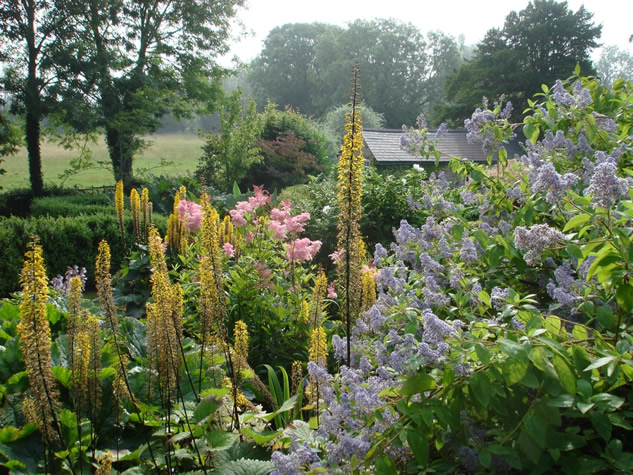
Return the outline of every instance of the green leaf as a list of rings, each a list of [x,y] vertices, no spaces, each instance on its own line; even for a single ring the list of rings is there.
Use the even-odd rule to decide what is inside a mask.
[[[539,418],[533,415],[530,415],[526,417],[524,424],[525,429],[527,432],[541,449],[544,449],[546,444],[546,426],[544,422]]]
[[[220,406],[220,401],[210,397],[201,401],[194,410],[193,419],[194,423],[198,423],[202,421],[207,417],[213,414]]]
[[[618,286],[615,296],[617,302],[620,307],[626,312],[631,312],[633,309],[633,286],[628,282],[624,282]]]
[[[419,467],[426,467],[428,462],[429,454],[429,448],[427,440],[418,432],[416,430],[408,429],[406,435],[407,433],[407,441],[412,450],[417,462]]]
[[[239,434],[223,431],[209,431],[206,436],[207,443],[209,444],[208,450],[214,451],[227,449],[232,446],[235,441],[239,438]]]
[[[61,366],[52,366],[52,373],[59,383],[63,385],[66,388],[71,388],[72,384],[72,370],[68,369]]]
[[[229,462],[217,468],[216,473],[223,475],[266,475],[272,472],[275,468],[274,464],[271,461],[247,459],[241,459],[239,460]]]
[[[273,431],[268,430],[264,430],[260,432],[255,432],[249,427],[243,427],[240,432],[250,437],[259,445],[263,445],[279,437],[282,432],[281,430]]]
[[[480,403],[487,408],[490,401],[490,394],[491,390],[489,381],[485,374],[478,372],[471,376],[470,381],[470,388],[476,400]]]
[[[236,198],[240,196],[242,194],[238,185],[236,181],[234,181],[232,191],[234,197]]]
[[[577,388],[576,377],[568,365],[566,360],[558,354],[554,354],[552,358],[552,363],[558,375],[561,384],[566,391],[570,394],[575,394]]]
[[[403,385],[400,391],[402,395],[412,395],[420,393],[433,389],[436,385],[435,381],[432,377],[427,374],[423,373],[419,373],[407,379]]]
[[[593,427],[601,438],[607,442],[611,439],[612,427],[611,421],[609,419],[605,414],[595,411],[589,412],[589,418]]]
[[[376,472],[385,475],[398,475],[398,472],[394,463],[388,456],[384,455],[376,460],[375,462]]]
[[[510,386],[517,383],[521,381],[527,372],[528,366],[527,362],[522,361],[515,358],[510,358],[507,360],[502,362],[501,365],[502,374],[507,384]]]
[[[482,345],[478,343],[475,346],[475,351],[478,358],[480,362],[484,365],[488,365],[490,361],[490,352]]]
[[[608,364],[616,358],[615,356],[608,356],[600,358],[590,365],[585,368],[584,371],[591,371],[591,370],[599,368]]]
[[[570,219],[567,223],[563,229],[563,234],[571,229],[575,229],[588,222],[591,218],[593,216],[587,213],[583,213],[575,216]]]

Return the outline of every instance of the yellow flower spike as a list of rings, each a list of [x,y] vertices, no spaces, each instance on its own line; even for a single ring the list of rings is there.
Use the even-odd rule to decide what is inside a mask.
[[[125,240],[124,217],[124,190],[123,181],[119,180],[116,184],[115,189],[115,210],[118,221],[122,244],[125,250]]]
[[[95,275],[97,294],[101,309],[101,312],[108,326],[114,333],[118,334],[119,327],[118,323],[117,310],[115,305],[111,283],[112,278],[110,272],[110,267],[111,257],[110,248],[107,242],[104,240],[99,243],[97,258],[95,264]]]
[[[151,214],[152,210],[150,201],[149,200],[149,193],[147,188],[143,188],[141,194],[141,202],[142,224],[142,228],[143,242],[147,242],[147,233],[149,229],[151,221]]]
[[[141,243],[142,236],[141,231],[141,200],[137,190],[133,188],[130,193],[130,206],[132,214],[134,227],[135,238],[137,243]]]
[[[307,324],[309,322],[310,314],[310,309],[308,304],[304,299],[301,303],[301,305],[298,318],[299,323],[303,325]]]
[[[362,276],[362,289],[361,310],[365,311],[375,304],[377,296],[376,295],[376,286],[374,280],[374,275],[372,271],[365,271]]]
[[[292,395],[297,394],[303,378],[303,365],[301,361],[293,361],[291,368],[291,391]]]
[[[347,364],[350,365],[350,352],[351,324],[356,318],[360,312],[361,280],[361,243],[360,224],[362,212],[361,200],[362,192],[362,171],[364,167],[362,129],[362,121],[359,109],[360,105],[359,94],[359,72],[357,63],[353,68],[352,101],[352,111],[346,115],[345,134],[338,167],[337,197],[340,211],[337,225],[338,237],[338,249],[344,251],[342,257],[337,264],[338,286],[341,290],[341,310],[343,315],[341,320],[345,322],[347,339]]]
[[[19,305],[20,320],[17,327],[32,400],[27,404],[32,410],[27,417],[32,417],[48,443],[57,439],[57,415],[59,411],[59,394],[52,371],[51,348],[51,332],[47,316],[48,284],[41,246],[31,241],[28,250],[25,254],[25,259],[20,277],[20,281],[22,288],[22,294]]]
[[[238,358],[242,362],[239,366],[245,366],[248,356],[248,330],[246,324],[242,320],[238,320],[235,324],[234,333],[234,344],[235,352]]]
[[[327,290],[327,277],[324,271],[320,270],[315,281],[310,309],[309,322],[311,331],[321,325],[323,306],[323,302],[325,298]]]
[[[309,360],[312,361],[320,366],[325,366],[327,359],[327,339],[325,331],[321,326],[312,331],[310,338],[309,353]]]

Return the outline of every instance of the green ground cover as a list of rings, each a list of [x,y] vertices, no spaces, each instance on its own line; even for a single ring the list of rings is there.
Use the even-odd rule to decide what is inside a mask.
[[[149,172],[157,175],[174,176],[191,175],[195,171],[199,158],[202,154],[201,148],[204,142],[201,138],[193,134],[162,134],[147,138],[154,143],[135,160],[134,169],[136,175],[142,175]],[[43,142],[42,149],[44,182],[48,185],[59,185],[62,181],[59,177],[66,169],[70,168],[69,161],[78,155],[78,151],[66,150],[54,143]],[[0,186],[6,191],[16,188],[29,187],[28,164],[26,151],[24,147],[14,156],[6,158],[2,165],[8,172],[0,177]],[[112,185],[114,181],[111,170],[104,168],[94,168],[82,172],[67,179],[63,185],[70,187],[76,186],[81,188],[93,186]],[[99,161],[108,161],[107,149],[102,138],[91,147],[94,160]],[[170,164],[164,166],[160,165],[162,159],[167,160]]]

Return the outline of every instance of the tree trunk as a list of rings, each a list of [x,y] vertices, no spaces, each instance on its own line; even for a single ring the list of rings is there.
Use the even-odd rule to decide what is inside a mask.
[[[30,180],[33,196],[41,196],[43,193],[43,181],[41,160],[40,139],[40,124],[39,115],[29,111],[26,115],[26,137],[28,156]]]
[[[40,93],[37,78],[37,71],[38,51],[35,40],[35,6],[34,2],[29,2],[27,12],[27,22],[28,74],[26,84],[25,96],[26,114],[26,128],[25,132],[27,145],[30,179],[32,192],[34,196],[41,196],[43,193],[43,182],[40,143],[40,134],[41,104]]]
[[[124,133],[117,129],[106,126],[106,140],[113,169],[115,181],[123,180],[124,184],[129,184],[132,178],[132,164],[134,149],[134,136]]]

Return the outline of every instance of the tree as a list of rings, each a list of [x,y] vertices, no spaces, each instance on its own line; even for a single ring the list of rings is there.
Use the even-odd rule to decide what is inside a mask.
[[[347,102],[348,84],[347,71],[358,61],[364,78],[363,98],[366,104],[377,112],[383,114],[388,127],[398,127],[414,119],[423,110],[430,109],[435,102],[442,100],[445,77],[459,66],[460,52],[454,39],[439,32],[429,33],[428,40],[411,24],[382,19],[373,21],[358,20],[343,28],[320,24],[290,24],[274,29],[266,40],[265,48],[253,63],[250,78],[258,100],[271,99],[278,104],[289,105],[305,114],[321,117],[331,109]]]
[[[4,102],[0,97],[0,163],[2,163],[4,157],[16,153],[21,142],[18,129],[5,112],[4,107]],[[6,174],[6,170],[0,167],[0,175]]]
[[[633,81],[633,56],[626,51],[620,49],[614,45],[603,47],[603,49],[596,65],[596,69],[597,75],[606,85],[610,87],[616,79],[620,78],[629,81]]]
[[[28,157],[31,188],[34,195],[41,195],[43,191],[43,180],[40,144],[41,122],[49,110],[51,101],[54,97],[55,76],[51,72],[53,68],[52,56],[64,43],[72,22],[68,13],[54,1],[40,0],[3,0],[0,6],[0,56],[9,59],[9,65],[2,80],[3,88],[12,95],[12,112],[25,116],[25,134]]]
[[[255,101],[251,101],[245,111],[241,102],[242,91],[238,89],[223,99],[219,110],[220,126],[219,133],[211,132],[206,134],[206,142],[202,149],[204,153],[200,160],[197,172],[200,181],[214,186],[221,191],[230,192],[234,183],[242,180],[247,173],[252,164],[262,161],[259,148],[254,145],[262,129],[261,122],[257,114]]]
[[[335,158],[340,152],[345,132],[346,116],[349,112],[349,105],[343,104],[328,111],[320,122],[319,127],[324,133],[331,158]],[[358,107],[363,119],[363,126],[365,129],[372,128],[384,128],[384,117],[376,112],[361,101]]]
[[[201,111],[214,105],[220,95],[221,88],[218,80],[222,71],[213,61],[214,57],[226,51],[231,19],[245,0],[121,0],[114,2],[107,0],[65,0],[78,22],[69,45],[74,54],[60,55],[57,60],[64,70],[67,87],[64,93],[67,113],[64,119],[80,130],[103,129],[116,180],[121,179],[127,182],[132,178],[134,156],[145,144],[141,136],[156,131],[161,125],[160,119],[169,112],[175,117],[186,117],[194,111]]]
[[[264,41],[264,48],[251,65],[250,72],[248,79],[253,85],[255,97],[263,104],[268,100],[284,107],[288,105],[304,114],[311,115],[319,112],[315,104],[314,99],[320,85],[315,47],[326,33],[340,33],[340,27],[318,23],[293,23],[277,27],[272,30]]]
[[[515,119],[523,110],[528,98],[541,90],[541,84],[552,84],[557,79],[563,79],[572,75],[578,63],[583,73],[592,73],[593,69],[589,55],[591,50],[599,45],[596,41],[600,36],[602,27],[592,24],[592,15],[582,5],[575,13],[569,9],[566,2],[557,3],[553,0],[532,0],[524,10],[508,14],[503,29],[490,29],[478,47],[473,59],[447,81],[447,94],[452,100],[438,112],[437,118],[453,124],[463,124],[463,120],[469,116],[471,111],[480,104],[483,96],[496,100],[502,94],[515,105]]]
[[[270,190],[276,189],[280,190],[288,186],[307,182],[309,176],[318,174],[333,162],[328,161],[328,152],[325,137],[318,129],[315,123],[303,115],[289,108],[283,111],[278,110],[275,104],[269,103],[260,118],[262,122],[262,130],[256,144],[260,151],[262,158],[262,163],[251,164],[249,171],[240,184],[241,189],[249,188],[253,185],[263,185]]]

